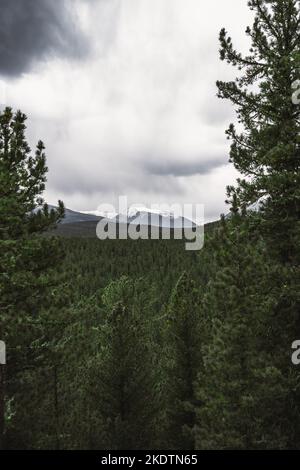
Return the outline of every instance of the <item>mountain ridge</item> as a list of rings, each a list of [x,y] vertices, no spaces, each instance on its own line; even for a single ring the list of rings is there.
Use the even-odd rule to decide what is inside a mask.
[[[65,209],[65,216],[60,223],[63,225],[86,222],[97,222],[101,220],[106,219],[108,223],[125,224],[131,224],[145,226],[151,226],[165,228],[172,228],[176,229],[185,228],[195,228],[196,224],[191,220],[185,217],[179,216],[167,211],[157,211],[145,208],[130,208],[127,214],[115,213],[110,216],[96,212],[84,212],[76,211],[66,208]],[[56,209],[56,206],[49,205],[50,209]]]

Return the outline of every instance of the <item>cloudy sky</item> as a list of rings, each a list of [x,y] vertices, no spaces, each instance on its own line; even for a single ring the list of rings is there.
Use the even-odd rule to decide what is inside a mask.
[[[229,123],[236,119],[230,104],[217,99],[215,83],[217,79],[227,80],[234,77],[234,71],[218,59],[218,32],[224,26],[229,30],[237,45],[243,51],[249,46],[243,31],[252,19],[245,0],[210,1],[184,0],[0,0],[0,94],[1,108],[5,104],[20,109],[28,115],[28,136],[32,149],[40,138],[45,142],[49,169],[46,199],[51,204],[62,198],[67,207],[77,210],[96,210],[101,203],[117,204],[118,195],[127,195],[130,204],[175,203],[205,203],[206,220],[213,220],[226,210],[224,203],[226,185],[233,183],[237,175],[228,161],[229,144],[224,133]]]

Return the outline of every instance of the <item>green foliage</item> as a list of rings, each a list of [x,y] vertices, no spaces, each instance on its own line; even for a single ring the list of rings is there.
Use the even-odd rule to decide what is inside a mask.
[[[236,168],[245,178],[238,180],[238,188],[228,187],[228,195],[231,201],[234,195],[242,209],[258,201],[261,205],[261,217],[258,222],[260,231],[269,242],[268,249],[285,262],[295,263],[299,262],[299,212],[300,188],[299,157],[300,107],[292,103],[292,84],[299,78],[300,60],[299,2],[295,0],[250,0],[249,5],[255,14],[255,20],[252,28],[247,28],[246,32],[252,43],[249,55],[244,57],[235,50],[231,39],[223,28],[220,34],[220,57],[241,71],[235,81],[227,82],[217,82],[220,98],[228,99],[235,105],[239,122],[244,128],[240,133],[232,123],[227,132],[228,138],[232,140],[230,159]]]
[[[165,352],[166,368],[166,390],[165,394],[166,402],[166,443],[168,448],[194,450],[193,430],[195,423],[195,398],[194,385],[198,374],[201,369],[201,336],[199,312],[199,292],[195,287],[194,283],[189,277],[187,273],[183,273],[173,291],[167,311],[166,342]]]
[[[155,362],[151,356],[153,352],[150,340],[143,325],[143,317],[141,313],[125,306],[119,301],[115,306],[99,333],[101,337],[99,354],[89,367],[91,395],[95,399],[96,411],[100,425],[96,427],[95,432],[100,432],[98,447],[113,449],[149,449],[155,437],[156,398],[153,376]]]
[[[250,0],[249,5],[256,15],[253,27],[246,30],[253,44],[249,55],[244,57],[235,50],[231,39],[223,29],[220,35],[221,59],[237,67],[241,73],[233,83],[218,82],[219,97],[231,100],[236,108],[239,122],[244,127],[240,134],[232,124],[226,134],[232,141],[230,159],[245,178],[238,180],[238,188],[228,187],[228,194],[231,204],[231,219],[223,222],[216,235],[214,243],[218,268],[211,278],[203,299],[203,311],[205,327],[205,343],[203,347],[204,372],[198,382],[197,395],[201,404],[197,410],[196,443],[202,448],[273,449],[299,448],[299,374],[291,362],[290,348],[299,331],[299,248],[300,244],[299,221],[299,109],[291,102],[292,84],[299,70],[299,3],[293,0]],[[252,203],[260,203],[258,212],[250,211]]]
[[[58,257],[58,246],[55,240],[47,240],[37,236],[43,231],[56,224],[63,215],[63,204],[59,203],[59,211],[49,211],[47,205],[42,205],[41,193],[44,189],[47,170],[43,143],[39,141],[34,158],[30,153],[30,149],[25,138],[25,126],[26,116],[19,112],[14,115],[8,107],[0,116],[0,261],[1,269],[0,282],[1,336],[4,340],[15,322],[15,316],[18,311],[18,322],[22,321],[28,315],[34,315],[41,304],[43,295],[48,282],[45,273],[48,269],[56,265]]]
[[[11,365],[7,375],[7,388],[12,395],[20,389],[22,381],[18,373],[26,367],[27,357],[32,354],[31,345],[36,338],[38,320],[42,307],[48,305],[47,295],[51,286],[51,278],[49,273],[61,258],[59,250],[59,243],[53,239],[45,239],[38,236],[44,231],[54,226],[63,215],[64,211],[63,203],[59,203],[59,211],[49,211],[47,205],[43,204],[41,196],[46,178],[47,169],[43,142],[38,143],[36,153],[33,157],[25,138],[25,126],[26,116],[20,112],[14,114],[10,108],[6,108],[0,115],[0,336],[7,344],[8,361]],[[15,416],[9,423],[20,418],[15,410]]]
[[[298,316],[293,304],[300,301],[296,286],[300,279],[295,277],[296,271],[284,270],[269,257],[263,242],[255,244],[248,239],[249,231],[242,232],[232,221],[223,226],[217,236],[219,244],[219,268],[207,289],[203,301],[203,312],[205,327],[205,343],[203,347],[204,372],[198,382],[197,397],[201,404],[198,408],[197,445],[202,448],[243,449],[290,448],[298,445],[299,431],[296,424],[299,420],[299,409],[296,404],[299,387],[299,378],[290,358],[291,331],[297,332]]]

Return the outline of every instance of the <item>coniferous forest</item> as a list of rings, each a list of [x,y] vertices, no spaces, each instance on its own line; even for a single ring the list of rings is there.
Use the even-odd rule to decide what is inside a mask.
[[[50,209],[42,198],[48,171],[44,144],[39,142],[34,154],[29,148],[26,135],[26,115],[6,107],[0,114],[0,337],[7,347],[7,364],[0,366],[0,449],[163,449],[186,450],[217,449],[300,449],[300,369],[292,361],[292,344],[300,338],[300,107],[299,103],[300,57],[300,6],[297,0],[249,0],[249,7],[255,15],[253,26],[245,31],[252,44],[247,55],[241,54],[224,28],[220,34],[220,59],[236,69],[236,81],[217,81],[218,97],[231,102],[238,116],[226,131],[230,144],[230,162],[241,175],[236,184],[227,188],[228,214],[205,228],[205,245],[201,251],[185,251],[185,240],[105,240],[57,235],[54,229],[64,216],[64,204],[60,200],[57,210]]]

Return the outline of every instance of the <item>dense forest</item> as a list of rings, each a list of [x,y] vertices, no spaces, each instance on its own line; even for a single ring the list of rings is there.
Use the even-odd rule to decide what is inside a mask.
[[[229,215],[205,229],[205,247],[200,252],[186,252],[183,240],[106,240],[55,236],[55,227],[64,215],[64,204],[59,201],[58,210],[50,210],[46,204],[40,210],[47,172],[44,144],[40,141],[33,157],[26,140],[26,116],[7,107],[0,116],[0,336],[7,346],[7,366],[0,366],[0,448],[17,449],[300,449],[300,370],[291,362],[291,344],[300,336],[300,186],[299,103],[292,98],[294,85],[300,77],[300,2],[293,0],[249,0],[249,6],[255,13],[254,25],[246,31],[252,43],[248,57],[238,53],[225,29],[220,32],[220,57],[238,69],[236,81],[217,83],[219,98],[231,100],[237,111],[238,126],[230,125],[227,134],[231,141],[230,160],[241,175],[236,186],[227,189]]]

